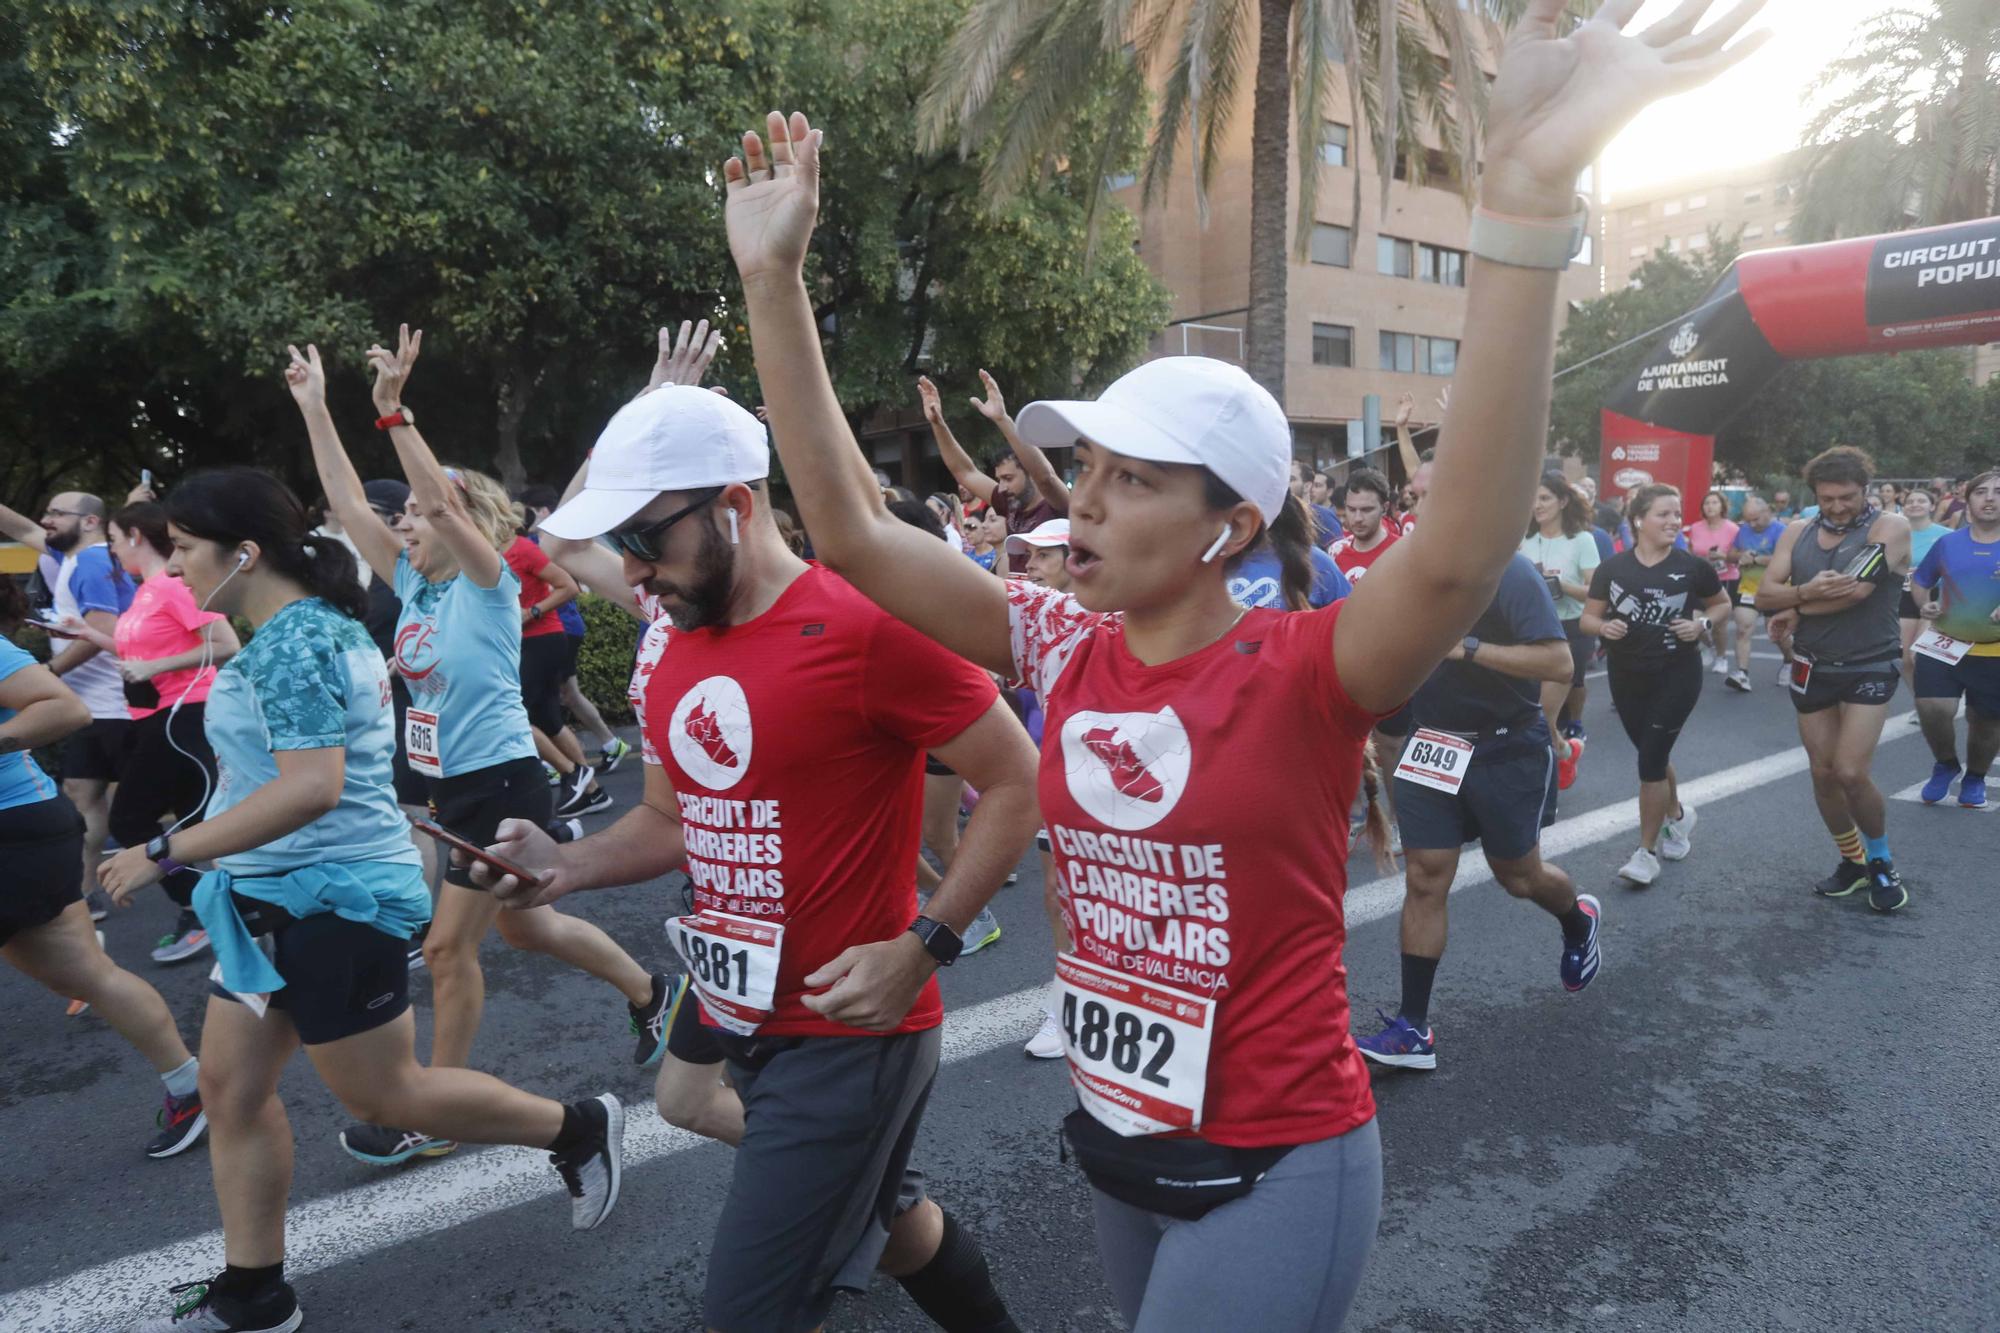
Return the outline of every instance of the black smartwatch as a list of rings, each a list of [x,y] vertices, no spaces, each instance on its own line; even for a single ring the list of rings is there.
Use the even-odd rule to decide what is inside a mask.
[[[144,852],[148,859],[160,866],[165,873],[171,873],[184,868],[182,864],[172,858],[169,841],[170,834],[162,833],[145,843]]]
[[[1474,662],[1477,654],[1482,645],[1481,641],[1476,637],[1468,635],[1462,639],[1462,649],[1465,661],[1469,663]]]
[[[943,923],[920,914],[907,930],[919,938],[927,952],[943,967],[951,966],[961,954],[964,942],[958,933]]]

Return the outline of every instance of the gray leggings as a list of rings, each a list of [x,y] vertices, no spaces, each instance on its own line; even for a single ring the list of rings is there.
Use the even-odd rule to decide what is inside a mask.
[[[1295,1148],[1244,1197],[1218,1207],[1197,1221],[1179,1220],[1140,1210],[1096,1191],[1092,1193],[1100,1255],[1108,1282],[1127,1325],[1138,1333],[1204,1333],[1231,1328],[1284,1330],[1288,1333],[1332,1333],[1342,1326],[1375,1239],[1382,1198],[1382,1152],[1377,1122],[1372,1119],[1344,1135]]]

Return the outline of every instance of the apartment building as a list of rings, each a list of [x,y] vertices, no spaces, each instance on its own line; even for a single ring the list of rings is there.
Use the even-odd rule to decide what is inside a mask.
[[[1671,253],[1695,256],[1712,244],[1712,236],[1737,237],[1740,250],[1746,252],[1794,244],[1790,230],[1797,207],[1802,164],[1799,153],[1789,154],[1622,192],[1605,202],[1602,233],[1605,291],[1622,290],[1645,259],[1663,247]]]

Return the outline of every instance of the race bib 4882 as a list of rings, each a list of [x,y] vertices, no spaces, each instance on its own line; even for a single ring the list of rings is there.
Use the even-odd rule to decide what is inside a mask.
[[[1057,957],[1057,980],[1061,995],[1061,1021],[1072,1080],[1082,1105],[1100,1122],[1121,1135],[1136,1136],[1200,1128],[1215,1010],[1214,1000],[1162,986],[1064,954]]]

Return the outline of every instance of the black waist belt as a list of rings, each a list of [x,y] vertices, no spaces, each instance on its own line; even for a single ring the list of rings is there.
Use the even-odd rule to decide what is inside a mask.
[[[1857,669],[1899,661],[1901,657],[1901,648],[1890,648],[1874,654],[1854,658],[1834,659],[1817,656],[1809,650],[1795,648],[1795,655],[1807,661],[1816,669],[1835,670]]]

